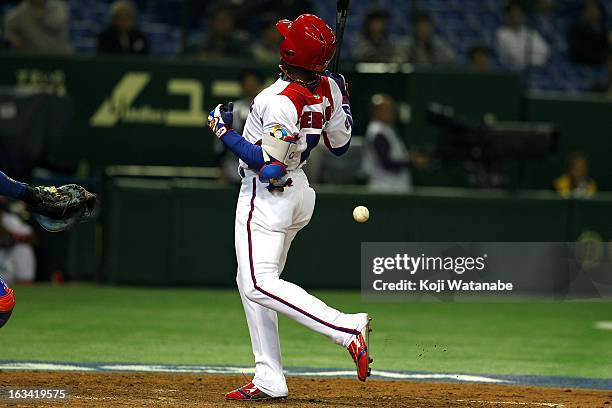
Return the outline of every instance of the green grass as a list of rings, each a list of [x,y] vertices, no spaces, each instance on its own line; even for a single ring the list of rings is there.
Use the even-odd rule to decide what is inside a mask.
[[[18,302],[12,320],[0,332],[0,360],[22,360],[132,362],[197,364],[252,365],[252,357],[246,324],[238,293],[231,290],[153,289],[82,286],[38,286],[16,287]],[[532,374],[612,378],[612,332],[593,329],[593,321],[612,319],[611,303],[515,303],[509,304],[449,303],[362,303],[358,292],[317,292],[319,296],[329,304],[347,312],[368,311],[374,318],[374,333],[372,337],[372,351],[377,369],[417,370],[507,374]],[[285,366],[294,366],[350,368],[352,364],[346,352],[322,337],[282,317],[280,327]]]

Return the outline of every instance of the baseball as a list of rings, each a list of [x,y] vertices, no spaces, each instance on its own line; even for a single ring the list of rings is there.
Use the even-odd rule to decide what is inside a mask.
[[[365,223],[369,218],[369,211],[367,207],[363,206],[358,206],[354,208],[353,213],[353,217],[356,222],[361,223]]]

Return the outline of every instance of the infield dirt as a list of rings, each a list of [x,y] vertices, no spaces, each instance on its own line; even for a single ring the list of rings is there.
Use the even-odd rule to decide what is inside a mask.
[[[287,399],[270,402],[250,402],[245,405],[261,407],[306,407],[313,408],[338,406],[345,407],[420,407],[424,408],[471,407],[567,407],[593,407],[612,408],[612,391],[598,390],[546,388],[518,386],[371,380],[365,383],[350,379],[316,379],[291,376],[288,380],[290,395]],[[234,407],[246,404],[241,402],[226,402],[223,397],[224,393],[249,381],[249,376],[229,376],[182,374],[99,373],[81,372],[23,372],[5,371],[0,373],[0,387],[21,388],[64,388],[69,390],[70,396],[67,401],[44,402],[36,401],[29,402],[2,400],[0,406],[19,407],[150,407],[154,406],[171,407]]]

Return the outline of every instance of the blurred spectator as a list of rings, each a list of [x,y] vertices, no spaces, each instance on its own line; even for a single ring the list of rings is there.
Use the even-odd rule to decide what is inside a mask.
[[[136,10],[133,4],[127,1],[117,1],[111,5],[111,22],[108,27],[98,34],[97,39],[97,49],[98,53],[116,54],[149,54],[149,49],[148,41],[142,32],[135,28]]]
[[[368,177],[368,185],[372,190],[380,192],[402,192],[410,191],[412,187],[412,181],[409,167],[425,168],[428,164],[428,157],[415,151],[409,152],[403,141],[394,128],[397,120],[397,111],[395,102],[391,96],[382,94],[377,94],[372,97],[372,120],[367,126],[365,138],[366,143],[364,156],[363,169]]]
[[[545,64],[548,58],[550,52],[548,44],[537,31],[536,31],[525,26],[525,11],[519,2],[510,2],[506,9],[506,26],[499,28],[496,35],[497,47],[497,51],[501,61],[507,66],[515,68],[522,68],[528,65],[540,66]]]
[[[417,64],[439,65],[452,64],[455,59],[455,54],[451,47],[441,38],[434,34],[434,30],[433,21],[430,15],[424,12],[418,12],[413,20],[413,34],[408,46],[408,61]]]
[[[580,18],[571,25],[567,35],[569,54],[570,60],[577,63],[592,65],[601,65],[605,63],[609,48],[608,39],[608,32],[603,5],[597,0],[585,0]]]
[[[592,91],[598,93],[606,94],[607,96],[612,98],[612,51],[608,55],[607,61],[606,63],[607,77],[604,81],[597,83],[592,87]]]
[[[389,32],[389,14],[387,10],[381,9],[373,9],[365,17],[362,30],[357,42],[354,56],[358,61],[369,62],[404,62],[406,59],[405,48],[401,45],[399,40],[392,38]]]
[[[256,70],[248,69],[241,73],[240,78],[242,94],[242,98],[234,102],[234,106],[233,127],[238,133],[242,133],[246,119],[250,111],[251,104],[256,96],[260,93],[264,86],[264,77],[262,73]]]
[[[233,127],[241,135],[254,98],[260,93],[264,86],[264,78],[260,71],[252,70],[246,70],[241,73],[240,79],[242,92],[242,98],[233,103]],[[238,173],[238,160],[235,155],[228,151],[222,142],[218,141],[215,145],[215,149],[221,171],[221,177],[223,181],[237,183],[241,182]]]
[[[263,5],[259,5],[259,9],[257,10],[259,13],[263,10],[274,10],[275,13],[285,19],[293,20],[302,14],[308,13],[313,14],[315,10],[312,5],[310,0],[264,0]],[[253,2],[256,4],[259,2]]]
[[[5,37],[10,43],[12,48],[28,52],[66,54],[71,52],[71,47],[68,38],[68,10],[64,2],[59,0],[23,0],[20,4],[7,13],[5,19]]]
[[[470,60],[469,65],[470,70],[480,73],[485,73],[491,71],[491,52],[489,48],[482,46],[473,46],[469,51],[469,56]]]
[[[10,48],[11,44],[4,34],[5,32],[5,20],[4,18],[0,18],[0,50],[3,49]]]
[[[279,51],[279,45],[282,39],[282,37],[276,28],[277,19],[273,21],[269,21],[264,27],[260,35],[261,39],[251,47],[251,52],[256,61],[264,63],[278,64],[280,58]]]
[[[275,23],[281,19],[288,19],[293,20],[300,15],[305,13],[316,14],[316,10],[312,6],[311,0],[255,0],[216,0],[212,1],[208,1],[191,1],[192,7],[199,11],[204,11],[196,21],[201,21],[201,15],[208,15],[211,9],[224,8],[231,7],[233,13],[236,26],[246,28],[260,28],[272,21]]]
[[[35,255],[31,243],[33,236],[33,231],[31,226],[22,221],[20,217],[6,210],[4,204],[0,210],[0,271],[2,275],[8,283],[16,282],[26,283],[33,282],[35,278],[36,264]]]
[[[247,34],[235,28],[235,19],[231,9],[225,8],[210,11],[207,36],[196,51],[197,55],[206,58],[235,58],[239,57],[248,58],[247,52],[250,48]]]
[[[561,195],[565,197],[587,198],[593,196],[597,190],[597,186],[594,180],[589,178],[589,165],[587,157],[583,153],[577,152],[573,152],[568,156],[566,173],[555,179],[553,184],[556,191]]]
[[[560,2],[557,0],[535,0],[525,1],[523,0],[522,3],[524,7],[531,7],[531,11],[539,14],[543,16],[546,15],[551,15],[559,4]]]

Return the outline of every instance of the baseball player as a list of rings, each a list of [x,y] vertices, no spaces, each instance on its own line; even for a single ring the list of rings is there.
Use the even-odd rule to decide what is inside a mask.
[[[365,381],[370,372],[368,349],[369,316],[365,313],[347,314],[330,307],[298,286],[280,278],[290,246],[296,235],[311,219],[315,202],[315,195],[302,168],[312,150],[321,140],[332,153],[339,156],[348,150],[351,138],[352,120],[346,83],[341,75],[323,72],[335,53],[336,39],[331,28],[318,16],[303,14],[293,21],[281,20],[275,26],[283,38],[280,47],[280,78],[255,97],[241,136],[232,127],[232,106],[219,105],[209,114],[208,125],[213,132],[239,159],[239,172],[242,178],[235,219],[235,246],[238,265],[237,283],[245,312],[255,359],[255,375],[251,383],[226,394],[228,400],[254,400],[284,398],[289,394],[283,372],[276,314],[281,313],[328,338],[348,350],[356,365],[358,380]]]
[[[85,221],[92,217],[95,208],[96,196],[78,185],[72,184],[56,187],[46,187],[42,186],[32,187],[25,183],[14,180],[0,170],[0,195],[15,199],[24,201],[42,227],[52,232],[62,231],[79,222]],[[6,284],[0,275],[0,327],[4,326],[10,317],[15,305],[15,294]]]

